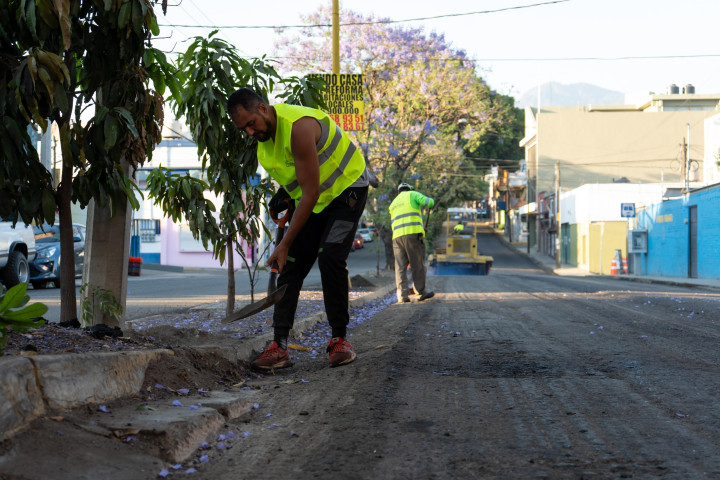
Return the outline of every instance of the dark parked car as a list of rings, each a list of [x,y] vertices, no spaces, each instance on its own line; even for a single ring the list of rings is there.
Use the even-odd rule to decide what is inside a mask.
[[[60,234],[59,225],[52,225],[34,226],[37,255],[34,261],[30,262],[30,282],[34,288],[44,288],[50,283],[59,288],[60,284]],[[81,278],[83,269],[86,229],[84,225],[73,224],[73,233],[75,264],[75,278]]]

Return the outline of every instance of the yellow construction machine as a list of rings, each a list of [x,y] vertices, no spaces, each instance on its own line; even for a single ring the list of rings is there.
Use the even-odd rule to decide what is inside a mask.
[[[447,213],[447,219],[445,223],[444,247],[439,247],[428,256],[429,264],[435,275],[488,275],[493,262],[493,257],[478,253],[477,242],[477,211],[473,208],[448,208]],[[443,239],[439,242],[442,246]]]

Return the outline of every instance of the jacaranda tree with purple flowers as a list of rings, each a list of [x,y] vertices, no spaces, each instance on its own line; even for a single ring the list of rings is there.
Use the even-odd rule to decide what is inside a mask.
[[[385,244],[386,269],[394,267],[388,207],[395,195],[398,182],[410,182],[419,191],[435,199],[440,214],[431,216],[428,239],[432,239],[442,222],[444,208],[479,199],[485,188],[480,173],[471,160],[464,157],[462,146],[472,139],[500,129],[511,120],[508,110],[496,102],[496,97],[477,73],[476,66],[462,50],[453,49],[441,34],[425,33],[423,29],[390,24],[372,16],[363,16],[350,11],[340,11],[340,60],[342,73],[364,73],[366,86],[365,104],[366,130],[351,133],[381,185],[371,190],[367,209]],[[276,53],[281,60],[280,70],[300,74],[332,72],[331,28],[312,25],[331,25],[331,9],[325,8],[304,18],[309,27],[289,32],[281,32],[276,45]]]

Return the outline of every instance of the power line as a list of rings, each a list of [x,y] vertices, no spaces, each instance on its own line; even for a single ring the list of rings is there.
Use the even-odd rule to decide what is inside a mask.
[[[547,61],[617,61],[632,60],[655,59],[695,58],[701,58],[720,57],[720,53],[716,54],[699,54],[677,55],[636,56],[606,57],[540,57],[534,58],[530,57],[526,58],[476,58],[475,61],[490,62],[508,62]]]
[[[393,20],[389,19],[383,20],[364,22],[356,22],[340,23],[339,26],[367,25],[388,24],[401,23],[455,17],[495,13],[513,10],[525,9],[554,4],[569,2],[570,0],[554,0],[544,2],[497,9],[460,13],[447,14],[398,20]],[[241,25],[215,26],[170,24],[163,24],[159,26],[170,27],[209,28],[232,29],[272,29],[305,28],[331,27],[333,24],[314,24],[292,25],[263,25],[259,26]]]

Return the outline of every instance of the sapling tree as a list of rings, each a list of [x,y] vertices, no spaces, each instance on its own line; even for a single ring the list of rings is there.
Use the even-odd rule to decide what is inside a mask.
[[[248,264],[247,253],[240,240],[246,245],[255,245],[262,234],[270,234],[263,218],[267,200],[276,190],[272,181],[256,174],[258,167],[256,140],[237,129],[232,123],[226,107],[228,97],[240,87],[248,86],[267,99],[271,94],[280,101],[314,106],[318,100],[320,83],[316,80],[294,77],[282,78],[271,65],[263,59],[243,59],[234,47],[216,36],[214,31],[207,37],[195,37],[177,59],[177,77],[182,88],[171,97],[171,104],[177,117],[185,119],[195,142],[207,183],[203,184],[188,177],[176,178],[166,173],[149,176],[150,196],[159,200],[166,212],[176,217],[184,216],[194,237],[212,246],[213,255],[222,262],[227,262],[228,277],[227,314],[232,313],[235,301],[234,250]],[[222,201],[219,210],[213,214],[214,206],[204,198],[204,190],[212,191]],[[251,286],[251,299],[254,293],[255,272],[249,270]]]

